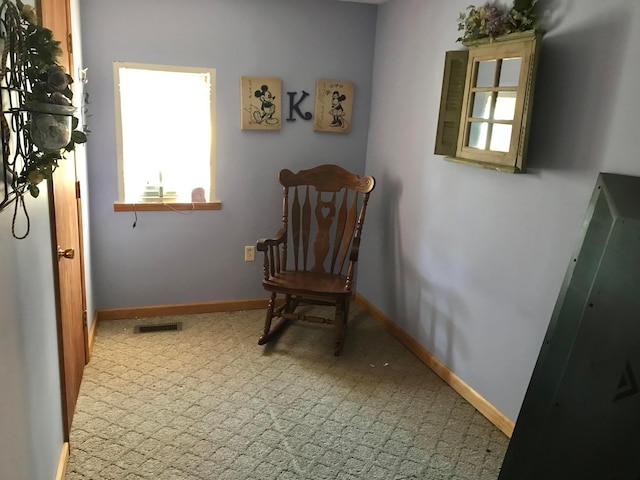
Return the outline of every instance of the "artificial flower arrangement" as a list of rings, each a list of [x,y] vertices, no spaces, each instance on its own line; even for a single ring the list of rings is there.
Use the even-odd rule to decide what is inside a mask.
[[[37,185],[45,179],[50,179],[60,160],[64,159],[65,153],[75,150],[77,144],[85,143],[87,138],[84,132],[78,129],[79,119],[73,115],[76,109],[72,104],[73,93],[71,89],[73,79],[56,60],[61,53],[60,43],[53,38],[53,33],[39,24],[34,8],[17,0],[15,4],[20,17],[18,37],[20,41],[16,45],[25,80],[26,90],[21,100],[20,109],[28,112],[27,120],[24,125],[24,135],[29,137],[30,141],[25,143],[24,159],[21,171],[17,172],[16,185],[21,190],[28,190],[33,197],[37,197],[39,193]],[[4,0],[4,4],[10,4],[9,0]]]
[[[494,39],[502,35],[536,29],[539,27],[535,7],[539,0],[514,0],[513,5],[507,8],[494,2],[488,2],[480,7],[470,5],[465,12],[461,12],[458,19],[458,30],[463,31],[463,35],[456,40],[463,43],[485,38]]]

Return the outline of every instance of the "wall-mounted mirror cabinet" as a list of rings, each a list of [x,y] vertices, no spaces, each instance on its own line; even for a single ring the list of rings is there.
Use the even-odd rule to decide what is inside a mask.
[[[534,31],[527,31],[502,36],[492,40],[485,39],[466,44],[468,50],[446,52],[445,67],[435,149],[436,154],[445,156],[448,160],[513,173],[523,172],[524,168],[537,60],[541,34]]]

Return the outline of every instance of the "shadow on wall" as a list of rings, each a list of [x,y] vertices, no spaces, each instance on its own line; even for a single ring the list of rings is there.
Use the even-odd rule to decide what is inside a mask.
[[[606,145],[630,28],[631,13],[628,7],[610,12],[608,17],[573,31],[557,35],[550,32],[543,40],[537,75],[529,143],[528,168],[535,169],[600,170]]]
[[[382,234],[380,251],[384,253],[383,264],[383,273],[389,317],[398,325],[450,368],[454,370],[453,352],[454,336],[455,340],[457,357],[466,350],[466,341],[459,336],[455,318],[467,318],[462,299],[456,298],[452,291],[446,290],[427,279],[418,266],[425,263],[422,259],[428,257],[428,248],[420,248],[418,258],[411,258],[403,252],[402,241],[402,231],[399,210],[402,185],[400,180],[391,176],[385,171],[379,184],[380,190],[377,194],[385,200],[381,205]]]
[[[575,0],[539,0],[536,8],[538,12],[538,18],[543,29],[547,32],[551,32],[561,25],[565,18],[569,17],[574,8]]]

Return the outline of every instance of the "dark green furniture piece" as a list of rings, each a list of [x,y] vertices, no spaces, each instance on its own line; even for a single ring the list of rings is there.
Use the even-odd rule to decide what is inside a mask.
[[[594,189],[575,253],[570,262],[502,467],[498,480],[640,480],[640,177],[601,173]]]

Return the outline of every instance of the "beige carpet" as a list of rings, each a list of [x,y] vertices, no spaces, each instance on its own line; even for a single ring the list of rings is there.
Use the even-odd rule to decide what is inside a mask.
[[[66,479],[159,479],[311,479],[356,479],[379,480],[423,479],[496,480],[508,443],[507,438],[361,309],[354,305],[343,355],[334,358],[331,326],[295,322],[272,344],[260,348],[256,341],[262,329],[264,311],[251,311],[102,322],[98,327],[92,358],[85,372],[71,434],[71,453]],[[133,334],[134,325],[182,321],[182,331]]]

